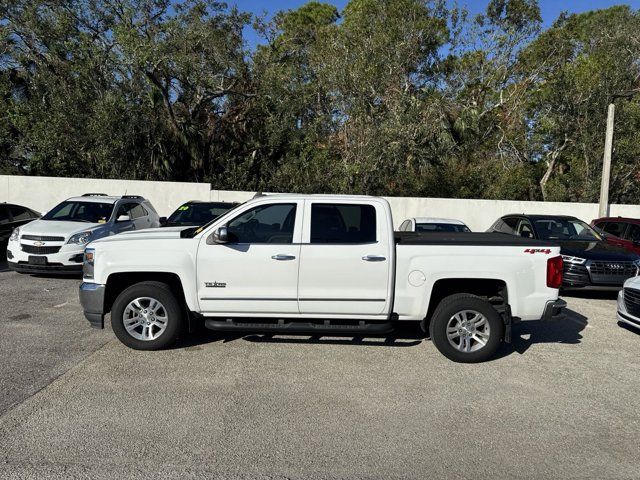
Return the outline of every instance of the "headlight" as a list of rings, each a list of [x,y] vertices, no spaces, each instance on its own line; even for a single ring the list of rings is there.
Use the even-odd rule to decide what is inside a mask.
[[[19,237],[20,230],[19,227],[13,230],[9,238],[10,241],[18,241]]]
[[[83,277],[88,279],[94,277],[94,267],[95,253],[95,249],[91,248],[86,248],[84,252],[83,271]]]
[[[563,261],[568,263],[577,264],[584,264],[586,261],[586,259],[578,257],[562,255]]]
[[[72,235],[70,238],[67,243],[70,244],[74,244],[83,245],[88,244],[93,233],[92,231],[84,231],[86,232],[82,232]]]

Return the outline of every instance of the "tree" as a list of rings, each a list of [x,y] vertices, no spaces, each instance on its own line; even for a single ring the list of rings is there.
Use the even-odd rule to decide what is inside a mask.
[[[615,94],[637,88],[640,70],[637,60],[640,56],[640,16],[625,5],[578,15],[563,16],[529,46],[523,56],[528,69],[544,66],[535,94],[531,101],[528,117],[531,122],[531,142],[545,169],[540,181],[543,198],[550,200],[597,201],[600,183],[607,106]],[[640,173],[638,162],[640,151],[638,144],[639,110],[638,98],[620,102],[615,134],[615,158],[613,162],[611,200],[615,202],[630,201],[638,198],[637,178]]]

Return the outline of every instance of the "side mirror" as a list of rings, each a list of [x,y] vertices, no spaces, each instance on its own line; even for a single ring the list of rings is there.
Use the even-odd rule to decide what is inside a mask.
[[[117,217],[116,222],[127,222],[131,220],[130,216],[128,215],[121,215]]]
[[[640,247],[640,239],[636,239],[632,240],[632,242],[633,246],[638,247]]]
[[[213,236],[213,241],[214,243],[223,244],[228,242],[228,230],[226,226],[221,226],[214,231]]]
[[[160,225],[163,226],[167,224],[167,217],[160,217],[159,220]]]

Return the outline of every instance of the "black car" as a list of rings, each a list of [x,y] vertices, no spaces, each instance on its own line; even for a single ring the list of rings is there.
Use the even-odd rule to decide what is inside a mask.
[[[13,230],[14,229],[40,217],[40,213],[23,206],[12,204],[0,203],[0,260],[4,260],[6,257],[6,251],[9,238]]]
[[[560,246],[564,262],[563,288],[596,288],[601,289],[621,287],[626,279],[639,274],[640,257],[626,249],[608,244],[601,234],[584,222],[571,216],[513,214],[501,217],[491,227],[489,231],[509,234],[529,238],[547,241]]]
[[[238,205],[238,203],[220,202],[189,201],[181,206],[170,215],[167,220],[162,222],[162,227],[179,226],[199,226],[204,225],[218,217]]]

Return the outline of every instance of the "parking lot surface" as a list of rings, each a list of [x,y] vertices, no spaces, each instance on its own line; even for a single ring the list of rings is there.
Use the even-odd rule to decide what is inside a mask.
[[[40,278],[18,275],[0,266],[0,478],[327,478],[640,478],[640,418],[639,333],[616,325],[614,296],[606,295],[565,297],[571,310],[565,320],[550,323],[528,322],[515,326],[513,345],[503,347],[496,359],[483,364],[467,365],[448,362],[413,325],[404,328],[395,338],[320,338],[253,335],[223,337],[210,333],[184,339],[175,349],[158,352],[136,352],[121,345],[109,330],[91,330],[81,313],[77,298],[78,279]]]

